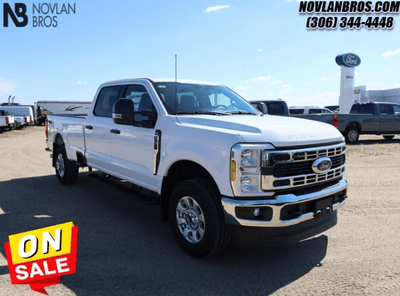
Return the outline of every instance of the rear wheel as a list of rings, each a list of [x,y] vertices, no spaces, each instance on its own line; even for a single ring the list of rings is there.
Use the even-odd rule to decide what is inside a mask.
[[[58,147],[55,154],[55,168],[57,177],[60,183],[64,185],[71,184],[75,182],[78,176],[79,170],[79,168],[74,161],[72,161],[68,160],[65,149],[65,145],[61,145],[63,146]]]
[[[392,136],[384,136],[382,137],[386,140],[392,140],[394,137],[394,135],[390,135]]]
[[[225,223],[220,198],[218,191],[212,183],[205,179],[193,179],[180,182],[174,189],[171,195],[168,212],[171,229],[175,238],[183,250],[195,257],[200,258],[213,255],[223,250],[227,245],[229,241],[229,236],[227,226]]]
[[[357,143],[357,142],[359,138],[360,132],[357,127],[352,126],[347,128],[344,134],[345,139],[347,144],[353,144]]]

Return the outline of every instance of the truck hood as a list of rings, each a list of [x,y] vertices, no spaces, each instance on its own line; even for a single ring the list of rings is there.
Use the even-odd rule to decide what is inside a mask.
[[[329,143],[343,141],[344,139],[341,133],[334,127],[328,124],[310,120],[288,117],[265,115],[267,116],[244,115],[224,115],[220,116],[208,115],[191,115],[187,116],[176,116],[179,123],[188,127],[215,130],[215,131],[238,134],[242,138],[244,142],[255,143],[270,143],[277,147],[297,146],[319,144]]]

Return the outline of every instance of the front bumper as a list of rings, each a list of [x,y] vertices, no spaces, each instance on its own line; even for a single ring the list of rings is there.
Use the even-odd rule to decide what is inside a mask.
[[[225,219],[226,223],[235,226],[260,227],[287,227],[296,225],[316,218],[316,213],[306,206],[304,210],[295,217],[288,219],[287,216],[282,219],[284,207],[306,204],[308,202],[321,200],[341,194],[341,199],[333,203],[330,212],[335,211],[343,206],[347,200],[346,192],[347,182],[345,178],[342,178],[338,183],[314,192],[309,192],[298,195],[292,193],[280,195],[273,199],[261,200],[239,200],[223,197],[221,200],[224,211]],[[264,208],[271,212],[270,219],[265,220],[261,220],[256,217],[253,219],[245,219],[237,216],[237,208],[244,209],[262,209]]]

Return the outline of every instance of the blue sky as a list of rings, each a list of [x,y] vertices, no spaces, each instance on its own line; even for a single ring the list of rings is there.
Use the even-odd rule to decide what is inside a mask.
[[[400,18],[395,14],[395,27],[391,30],[307,30],[305,26],[307,15],[298,14],[299,2],[283,0],[267,1],[238,0],[208,1],[96,1],[78,0],[76,4],[76,14],[57,16],[58,27],[54,28],[33,28],[31,21],[26,27],[16,28],[12,22],[8,28],[0,27],[0,57],[0,102],[6,101],[9,95],[15,95],[17,103],[30,104],[38,100],[91,100],[99,84],[111,80],[141,77],[174,77],[174,54],[178,54],[178,78],[209,81],[224,84],[243,95],[246,99],[277,98],[285,99],[291,105],[325,105],[338,103],[340,80],[340,69],[335,62],[336,55],[351,52],[361,56],[362,63],[356,70],[355,85],[367,85],[367,89],[386,89],[400,87],[399,73],[400,65]],[[28,6],[28,17],[31,17],[32,3],[44,2],[18,0]],[[66,1],[58,3],[75,3]]]

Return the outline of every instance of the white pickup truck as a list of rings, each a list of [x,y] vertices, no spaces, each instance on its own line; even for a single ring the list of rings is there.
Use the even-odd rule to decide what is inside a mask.
[[[345,145],[343,136],[332,126],[317,122],[294,118],[263,115],[237,94],[225,86],[195,81],[155,79],[132,79],[104,83],[98,89],[87,117],[48,116],[46,127],[48,149],[52,150],[53,164],[59,181],[63,184],[69,184],[77,180],[79,167],[89,167],[145,188],[158,194],[162,221],[169,220],[173,234],[181,247],[192,256],[199,257],[209,256],[223,250],[231,238],[238,245],[280,244],[295,242],[325,231],[337,223],[337,210],[347,201],[345,171]]]
[[[6,130],[9,130],[13,128],[15,123],[14,116],[15,115],[10,115],[7,111],[3,110],[0,110],[0,133],[1,133]]]

